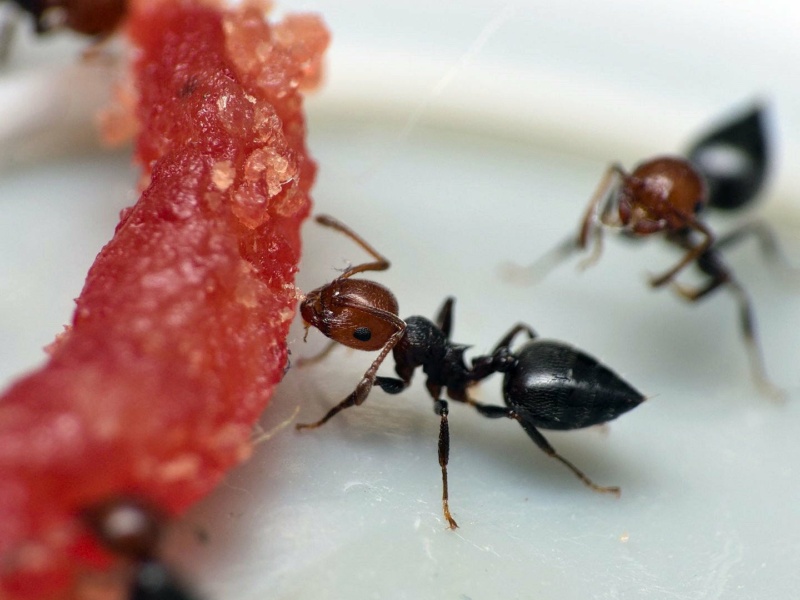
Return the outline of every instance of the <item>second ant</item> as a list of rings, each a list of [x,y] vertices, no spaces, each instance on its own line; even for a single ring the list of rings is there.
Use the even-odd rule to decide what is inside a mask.
[[[740,326],[755,383],[767,396],[782,397],[784,392],[769,380],[762,358],[751,300],[748,293],[725,262],[722,251],[750,236],[757,237],[765,253],[776,258],[782,258],[772,231],[762,221],[752,220],[722,236],[716,236],[704,220],[706,208],[734,211],[750,205],[758,195],[766,178],[768,159],[764,108],[758,105],[714,129],[689,146],[685,156],[661,155],[641,162],[629,173],[617,162],[608,167],[587,206],[576,236],[571,236],[528,268],[533,277],[544,275],[551,268],[578,251],[591,252],[581,265],[592,265],[601,254],[603,233],[607,230],[617,232],[630,239],[652,238],[659,234],[672,246],[684,253],[669,270],[650,278],[649,283],[654,289],[669,285],[684,299],[694,303],[723,287],[732,292],[738,304]],[[675,278],[693,263],[705,278],[705,283],[693,288],[677,282]]]

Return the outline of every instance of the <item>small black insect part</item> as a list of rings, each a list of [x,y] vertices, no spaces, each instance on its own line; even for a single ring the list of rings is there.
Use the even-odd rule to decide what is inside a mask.
[[[735,118],[712,128],[689,145],[686,156],[703,175],[708,187],[708,207],[725,211],[742,209],[757,199],[767,179],[770,161],[769,148],[766,132],[768,126],[763,105],[757,104]]]
[[[136,499],[124,497],[109,500],[86,509],[83,513],[84,520],[107,549],[133,564],[134,570],[129,586],[129,600],[196,600],[196,596],[188,591],[184,585],[178,581],[171,571],[158,557],[158,548],[164,527],[164,519],[154,508]]]
[[[665,272],[650,278],[650,285],[655,288],[668,284],[687,301],[696,302],[723,286],[732,292],[739,305],[739,321],[755,384],[768,396],[781,397],[784,392],[769,380],[761,353],[751,301],[747,292],[724,261],[721,251],[751,236],[757,237],[764,253],[785,263],[772,230],[764,222],[752,220],[720,237],[716,236],[704,220],[706,208],[730,210],[745,208],[756,199],[766,179],[769,156],[763,105],[755,105],[751,109],[714,129],[691,144],[685,157],[664,155],[645,160],[628,173],[620,164],[613,164],[608,168],[591,198],[581,222],[577,236],[571,236],[525,270],[536,280],[576,252],[591,251],[581,266],[592,265],[600,257],[604,230],[611,230],[631,239],[641,239],[660,234],[669,244],[683,251],[681,259]],[[676,277],[689,265],[695,265],[707,279],[703,285],[692,289],[677,282]]]
[[[363,404],[375,384],[388,394],[398,394],[408,387],[417,368],[421,367],[427,377],[426,386],[440,421],[438,452],[442,475],[442,508],[445,519],[452,530],[458,526],[449,509],[447,465],[449,457],[449,405],[445,397],[472,406],[480,415],[490,418],[508,418],[517,421],[540,449],[565,465],[585,484],[596,491],[619,494],[619,487],[597,485],[574,465],[555,451],[538,429],[569,430],[607,422],[639,405],[645,398],[613,372],[588,355],[561,342],[538,339],[531,328],[523,324],[515,325],[489,355],[475,357],[468,366],[463,355],[467,347],[450,341],[454,299],[446,300],[434,322],[420,316],[413,316],[403,320],[398,317],[398,304],[391,291],[379,283],[350,277],[361,272],[386,270],[390,262],[343,224],[328,216],[319,216],[316,221],[351,238],[373,257],[374,261],[352,267],[328,284],[310,292],[301,304],[301,313],[308,327],[313,326],[333,341],[352,348],[379,352],[353,392],[314,423],[296,425],[298,429],[318,428],[346,408]],[[469,387],[495,373],[504,373],[504,407],[479,403],[469,396]],[[399,378],[378,376],[376,372],[391,351]],[[521,333],[529,338],[518,350],[511,350],[512,342]],[[372,333],[367,339],[355,333],[366,328]],[[325,355],[332,348],[330,343],[320,356]]]

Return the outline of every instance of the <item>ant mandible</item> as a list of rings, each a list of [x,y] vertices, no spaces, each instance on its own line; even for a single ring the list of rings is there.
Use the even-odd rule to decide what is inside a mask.
[[[463,356],[468,347],[450,341],[454,299],[447,298],[434,323],[422,316],[412,316],[404,321],[398,317],[398,303],[391,291],[377,282],[351,278],[360,272],[388,270],[390,262],[343,224],[329,216],[317,216],[317,222],[343,233],[363,248],[375,260],[348,269],[331,282],[310,292],[301,303],[300,311],[307,327],[314,326],[332,341],[323,355],[337,342],[351,348],[380,352],[352,393],[328,411],[318,422],[296,425],[297,429],[317,428],[346,408],[363,404],[375,383],[387,394],[398,394],[409,386],[415,370],[421,366],[427,377],[426,387],[434,403],[434,411],[440,418],[438,454],[442,475],[442,509],[449,528],[458,527],[449,510],[447,467],[449,455],[449,405],[442,395],[475,408],[480,415],[490,418],[508,418],[516,420],[539,448],[565,465],[585,484],[596,491],[619,494],[619,488],[598,486],[574,465],[555,451],[538,429],[570,430],[607,422],[639,405],[645,397],[609,369],[590,356],[564,343],[536,338],[535,332],[526,324],[517,324],[504,336],[490,354],[473,358],[469,367]],[[468,393],[469,387],[494,373],[504,373],[504,407],[484,404],[471,399]],[[376,371],[391,351],[398,378],[378,376]],[[526,334],[529,340],[515,352],[511,350],[512,341],[520,334]]]
[[[158,549],[164,528],[164,518],[155,508],[137,498],[127,497],[115,497],[85,509],[82,514],[83,519],[100,542],[110,551],[131,562],[134,567],[128,587],[128,599],[133,600],[196,600],[196,596],[189,592],[158,557]]]
[[[727,210],[736,210],[748,205],[756,198],[766,178],[768,159],[763,106],[756,106],[703,136],[690,146],[686,158],[675,156],[659,156],[642,162],[629,173],[618,162],[608,167],[586,209],[577,236],[569,238],[528,268],[534,273],[545,271],[577,251],[592,251],[582,266],[588,266],[598,259],[602,249],[602,234],[605,229],[613,229],[630,238],[642,238],[661,233],[666,241],[684,251],[682,258],[665,272],[650,278],[650,285],[655,288],[670,284],[679,295],[691,302],[698,301],[723,285],[733,292],[739,305],[739,320],[755,383],[768,395],[781,397],[782,393],[767,377],[757,337],[754,315],[749,295],[723,260],[721,250],[741,241],[748,235],[756,235],[766,253],[779,257],[778,246],[770,229],[761,221],[752,221],[718,238],[702,219],[706,207]],[[693,289],[675,282],[676,276],[692,263],[707,277],[706,283]]]

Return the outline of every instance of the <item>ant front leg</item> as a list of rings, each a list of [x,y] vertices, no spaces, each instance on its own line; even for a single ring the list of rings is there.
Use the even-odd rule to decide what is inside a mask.
[[[509,282],[519,285],[524,285],[537,283],[546,277],[549,273],[579,250],[575,236],[571,234],[527,266],[522,266],[512,262],[504,263],[501,267],[501,276]]]
[[[390,266],[389,260],[379,253],[369,244],[362,238],[347,226],[336,219],[328,215],[318,215],[315,219],[319,224],[333,229],[342,233],[351,239],[374,258],[376,262],[366,263],[348,268],[338,279],[344,279],[348,278],[355,274],[367,271],[380,271],[387,270]]]
[[[687,221],[687,226],[701,233],[704,237],[703,241],[691,247],[681,260],[666,272],[659,276],[651,277],[650,284],[653,287],[660,287],[673,280],[678,273],[690,264],[698,259],[710,249],[714,242],[714,236],[710,229],[699,221],[690,217]]]
[[[294,365],[298,368],[302,368],[316,364],[325,359],[339,343],[334,340],[328,340],[328,341],[321,351],[313,355],[305,357],[300,357],[294,361]]]
[[[628,175],[619,164],[615,163],[606,170],[587,207],[582,221],[577,240],[577,248],[584,250],[588,249],[590,238],[594,238],[594,244],[590,255],[581,262],[581,268],[586,268],[594,264],[599,258],[602,252],[602,237],[603,227],[616,224],[612,215],[618,204],[617,189],[614,178],[624,179]]]
[[[580,263],[580,268],[585,268],[596,262],[602,251],[602,228],[619,225],[612,212],[617,208],[617,186],[614,178],[623,178],[627,175],[619,164],[613,164],[606,170],[585,211],[577,237],[573,234],[570,235],[526,267],[521,267],[512,263],[503,266],[503,277],[516,283],[536,283],[542,279],[556,267],[577,252],[586,251],[593,236],[594,244],[591,254]]]
[[[439,462],[442,473],[442,483],[443,487],[442,496],[442,505],[444,517],[448,523],[450,529],[457,529],[458,525],[452,516],[449,509],[448,486],[447,466],[449,459],[450,440],[448,418],[449,410],[447,401],[437,398],[434,402],[434,410],[436,414],[440,416],[440,427],[438,445],[438,452]]]
[[[297,430],[318,428],[344,409],[362,404],[368,396],[377,378],[377,370],[405,333],[405,323],[398,318],[398,329],[389,339],[364,375],[354,391],[338,404],[329,410],[323,418],[316,422],[307,424],[296,424]],[[381,378],[380,386],[390,393],[398,393],[401,389],[393,392],[392,380],[388,378]]]

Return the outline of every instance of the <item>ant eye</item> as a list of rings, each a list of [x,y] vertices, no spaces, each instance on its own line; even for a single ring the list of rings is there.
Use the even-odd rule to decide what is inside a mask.
[[[367,327],[359,327],[354,330],[353,335],[354,338],[360,341],[365,342],[370,340],[372,336],[371,330]]]

